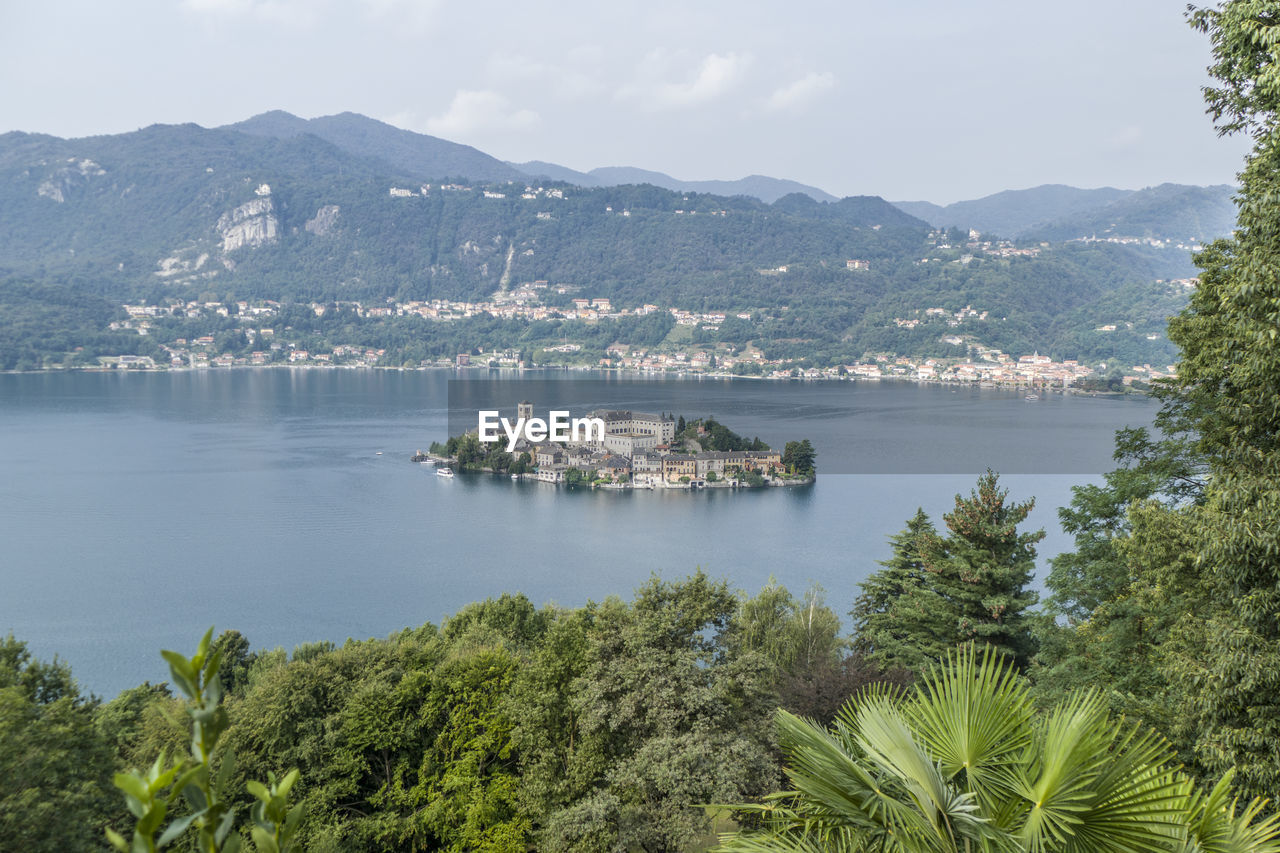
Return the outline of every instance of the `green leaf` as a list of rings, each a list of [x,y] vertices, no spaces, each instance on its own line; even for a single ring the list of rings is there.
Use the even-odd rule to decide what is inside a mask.
[[[121,853],[128,853],[129,849],[129,844],[120,834],[110,828],[106,828],[105,833],[110,845]]]
[[[113,776],[113,785],[137,800],[142,804],[149,803],[152,799],[151,791],[145,780],[132,773],[117,772]]]
[[[185,832],[191,824],[201,816],[204,812],[195,812],[171,823],[161,835],[157,841],[157,847],[162,848],[166,846]]]
[[[195,685],[197,680],[196,671],[191,662],[179,653],[168,650],[162,650],[161,655],[169,663],[171,675],[176,685],[188,699],[197,699],[198,693]]]
[[[292,788],[300,777],[300,771],[296,768],[292,768],[285,776],[278,786],[277,793],[281,798],[287,799]]]
[[[214,626],[211,626],[202,638],[199,644],[196,652],[191,659],[191,664],[196,671],[202,670],[213,635]]]
[[[215,831],[215,841],[220,844],[228,838],[234,825],[234,821],[236,812],[234,808],[230,808],[223,817]],[[239,838],[235,835],[230,835],[231,838]]]
[[[226,791],[230,783],[236,764],[236,755],[233,750],[229,750],[222,756],[220,765],[215,779],[214,788],[215,791],[221,793]]]
[[[258,853],[279,853],[279,849],[275,840],[270,833],[260,827],[256,826],[251,829],[251,834]]]

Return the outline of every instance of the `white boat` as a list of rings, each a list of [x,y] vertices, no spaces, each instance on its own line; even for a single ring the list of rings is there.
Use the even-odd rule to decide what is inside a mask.
[[[436,470],[436,476],[450,478],[454,477],[454,473],[451,469],[446,467],[443,467]]]
[[[516,481],[520,480],[520,475],[518,474],[512,474],[511,477],[512,481]]]
[[[1024,397],[1025,400],[1030,401],[1035,401],[1039,399],[1038,395],[1033,394],[1029,394]]]

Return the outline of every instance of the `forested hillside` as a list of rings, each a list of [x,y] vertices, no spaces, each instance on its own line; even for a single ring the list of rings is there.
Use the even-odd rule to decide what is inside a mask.
[[[9,305],[27,304],[27,287],[74,287],[111,302],[264,299],[303,304],[447,299],[478,302],[525,282],[548,281],[577,297],[610,298],[617,308],[657,307],[751,315],[712,332],[713,340],[739,347],[752,343],[776,357],[805,358],[816,364],[850,363],[870,352],[926,356],[965,355],[941,339],[952,333],[945,322],[920,322],[926,309],[986,311],[989,321],[960,331],[967,341],[1017,354],[1038,350],[1056,357],[1160,364],[1170,355],[1162,320],[1180,306],[1185,293],[1162,282],[1192,274],[1187,251],[1122,245],[969,244],[966,234],[938,232],[875,196],[821,203],[796,192],[769,204],[749,198],[677,193],[648,185],[584,188],[565,185],[411,179],[382,158],[357,156],[307,133],[279,138],[188,126],[154,126],[131,134],[73,140],[14,133],[0,137],[0,224],[7,238],[0,260]],[[23,311],[9,321],[26,330],[61,334],[84,327],[75,316]],[[461,336],[458,327],[422,323],[409,333],[430,349]],[[472,337],[467,346],[511,346],[513,337]],[[344,343],[384,347],[385,330]],[[557,336],[521,328],[525,344]],[[1100,325],[1116,325],[1117,334],[1095,334]]]

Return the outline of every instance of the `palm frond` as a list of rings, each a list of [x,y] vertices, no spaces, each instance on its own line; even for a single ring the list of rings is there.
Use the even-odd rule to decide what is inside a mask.
[[[1252,800],[1237,814],[1238,800],[1231,795],[1231,786],[1235,773],[1234,769],[1226,774],[1208,794],[1198,791],[1192,792],[1187,800],[1186,833],[1182,837],[1178,853],[1280,853],[1280,815],[1273,814],[1258,820],[1269,802],[1259,799]]]
[[[1009,771],[1029,745],[1031,734],[1032,703],[1029,692],[1009,662],[987,647],[980,657],[972,644],[948,656],[946,667],[932,669],[922,680],[913,699],[905,703],[904,714],[947,778],[958,781],[965,789],[973,792],[986,811],[993,812],[1016,791],[1017,776]]]

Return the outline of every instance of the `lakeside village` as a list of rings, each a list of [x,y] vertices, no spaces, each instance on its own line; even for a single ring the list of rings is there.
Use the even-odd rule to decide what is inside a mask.
[[[476,350],[414,365],[387,364],[384,349],[352,344],[328,345],[323,352],[296,339],[290,326],[278,328],[270,322],[285,306],[273,300],[243,301],[230,305],[214,302],[186,301],[166,305],[124,304],[128,318],[109,324],[113,332],[128,329],[151,336],[161,318],[233,318],[252,351],[227,352],[219,336],[178,337],[158,345],[168,357],[167,365],[149,356],[126,355],[97,358],[100,369],[204,369],[248,366],[429,368],[540,368],[615,369],[643,373],[729,377],[879,380],[884,378],[1024,387],[1067,387],[1096,375],[1107,366],[1082,364],[1075,360],[1055,361],[1038,353],[1016,357],[979,343],[965,326],[976,326],[989,319],[990,312],[967,306],[954,312],[936,306],[916,309],[891,321],[898,327],[911,329],[925,323],[944,323],[950,333],[941,338],[966,354],[952,358],[925,358],[880,354],[850,364],[801,368],[793,358],[767,359],[757,347],[685,344],[636,349],[620,342],[609,345],[599,361],[584,360],[583,345],[569,340],[528,353],[517,349]],[[533,320],[578,320],[586,323],[669,312],[677,329],[717,331],[729,316],[722,312],[696,312],[653,305],[615,309],[608,298],[572,298],[571,307],[542,305],[541,294],[549,288],[563,293],[576,287],[535,281],[478,302],[435,300],[367,305],[359,302],[311,303],[306,307],[317,316],[343,308],[363,318],[416,317],[428,322],[446,323],[474,317]],[[1143,364],[1125,370],[1124,385],[1173,376],[1174,366]],[[1103,335],[1129,324],[1103,324],[1094,330]],[[1173,286],[1194,287],[1194,280],[1178,281]],[[737,319],[750,320],[752,313],[737,313]],[[867,262],[850,260],[848,264],[860,267]]]
[[[749,488],[808,485],[815,481],[815,452],[809,440],[788,442],[783,452],[772,449],[758,438],[746,439],[711,418],[690,421],[666,413],[654,414],[623,410],[601,410],[570,420],[566,411],[552,411],[548,420],[535,418],[531,401],[518,403],[514,423],[493,411],[480,411],[477,427],[411,457],[414,462],[437,465],[437,475],[452,478],[455,470],[484,472],[554,484],[615,489],[664,489]]]
[[[698,334],[718,334],[725,322],[754,322],[789,310],[786,306],[762,311],[693,311],[654,304],[615,308],[609,298],[582,295],[582,286],[540,280],[504,286],[480,301],[435,300],[366,302],[286,303],[262,299],[225,303],[203,299],[122,305],[127,317],[109,323],[109,331],[130,331],[157,339],[156,355],[96,356],[88,369],[200,369],[248,366],[428,368],[460,367],[617,369],[645,373],[699,374],[780,379],[877,379],[889,377],[926,382],[967,382],[1026,387],[1068,387],[1108,369],[1106,364],[1089,366],[1070,359],[1059,362],[1038,354],[1012,356],[981,343],[983,323],[1001,321],[996,312],[967,305],[957,310],[934,306],[918,306],[886,322],[901,328],[934,325],[940,329],[941,340],[956,347],[957,357],[917,358],[888,353],[869,354],[854,363],[814,367],[797,358],[769,358],[753,343],[697,343]],[[525,321],[576,321],[587,324],[668,313],[674,322],[672,332],[658,345],[638,348],[616,340],[601,351],[564,337],[529,350],[472,348],[469,352],[404,363],[384,348],[361,341],[337,341],[299,331],[286,318],[300,309],[320,318],[331,312],[372,320],[447,323],[478,317]],[[933,251],[914,262],[918,265],[937,263],[967,264],[978,258],[1037,257],[1051,245],[1017,246],[1010,241],[986,239],[973,229],[966,233],[941,229],[929,233]],[[1125,369],[1124,384],[1145,383],[1172,375],[1173,367],[1142,364]],[[523,199],[563,199],[563,191],[526,187]],[[846,259],[846,271],[855,276],[872,269],[870,259]],[[1107,335],[1133,323],[1102,324],[1093,331]],[[757,271],[764,276],[786,276],[790,269],[785,265]],[[1167,281],[1171,289],[1193,289],[1196,279]],[[413,197],[414,191],[391,187],[391,198]],[[1127,242],[1131,239],[1106,236],[1083,238],[1088,241]],[[176,272],[165,264],[155,275],[166,280]],[[443,191],[472,191],[472,186],[441,185]],[[485,191],[485,197],[504,198],[504,193]],[[1132,240],[1161,247],[1165,242]],[[264,183],[258,195],[271,193]],[[214,329],[216,334],[191,334]]]

